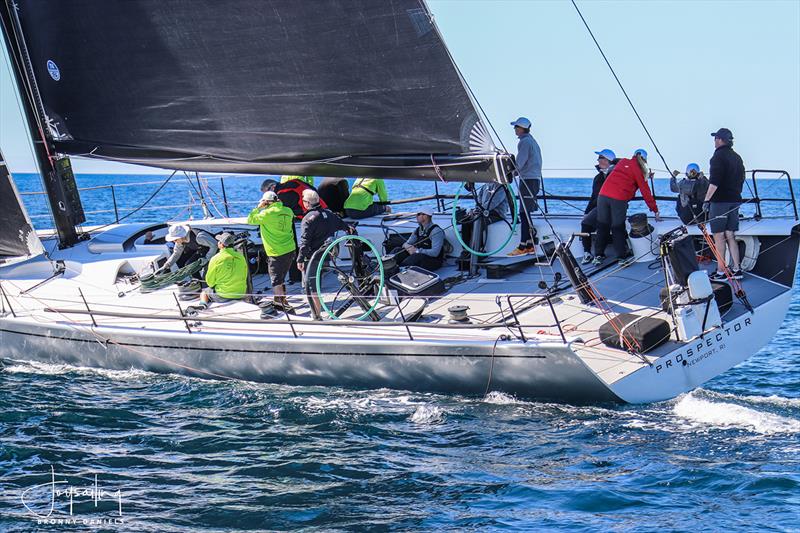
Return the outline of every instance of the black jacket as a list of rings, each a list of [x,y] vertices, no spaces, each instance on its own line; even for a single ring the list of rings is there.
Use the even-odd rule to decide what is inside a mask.
[[[302,219],[301,226],[301,232],[298,249],[298,262],[305,262],[309,261],[314,252],[323,246],[324,243],[338,231],[346,231],[350,228],[339,216],[327,209],[318,206],[309,210]]]
[[[711,202],[742,202],[741,193],[745,178],[745,168],[741,157],[728,145],[723,145],[716,149],[710,161],[710,172],[709,183],[718,187],[710,199]]]
[[[599,166],[595,164],[595,168],[598,170],[598,174],[593,178],[591,198],[583,214],[588,214],[592,209],[596,208],[598,196],[607,176],[613,169],[614,164],[619,160],[615,159],[605,173],[601,171]]]

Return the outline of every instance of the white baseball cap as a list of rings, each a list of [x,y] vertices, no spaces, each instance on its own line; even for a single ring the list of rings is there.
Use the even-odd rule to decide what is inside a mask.
[[[187,237],[189,230],[189,226],[179,225],[172,225],[169,229],[167,234],[165,238],[166,241],[171,242]]]
[[[512,122],[511,123],[512,126],[517,126],[521,127],[525,129],[530,129],[532,125],[531,121],[528,118],[524,117],[519,117],[516,121]]]
[[[268,191],[264,193],[262,197],[262,201],[278,201],[278,197],[276,193],[273,191]]]
[[[419,214],[424,214],[432,217],[433,215],[433,211],[431,208],[427,207],[423,207],[423,208],[418,209],[416,213]]]

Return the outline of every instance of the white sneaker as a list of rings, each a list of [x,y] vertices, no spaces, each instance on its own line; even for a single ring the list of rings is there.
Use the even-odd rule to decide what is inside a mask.
[[[588,264],[592,262],[594,258],[594,257],[591,253],[587,252],[583,255],[582,264]]]

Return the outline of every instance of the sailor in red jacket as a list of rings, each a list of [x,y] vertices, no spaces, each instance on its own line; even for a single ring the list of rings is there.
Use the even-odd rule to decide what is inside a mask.
[[[598,265],[603,263],[605,259],[605,249],[608,243],[608,235],[610,231],[614,248],[620,264],[624,266],[630,264],[633,260],[632,255],[627,246],[627,234],[625,225],[627,214],[628,202],[634,198],[637,190],[641,191],[642,196],[649,209],[655,214],[656,221],[660,221],[658,207],[645,178],[650,174],[647,164],[647,151],[638,148],[631,159],[620,159],[605,181],[599,193],[597,205],[597,232],[594,264]]]
[[[288,207],[294,212],[295,216],[298,220],[302,220],[307,211],[304,205],[301,201],[302,195],[305,190],[313,190],[316,192],[315,188],[304,181],[297,179],[290,179],[280,184],[276,180],[270,179],[262,181],[261,188],[262,194],[271,191],[276,193],[284,206]],[[323,209],[328,207],[324,200],[320,200],[320,205]]]

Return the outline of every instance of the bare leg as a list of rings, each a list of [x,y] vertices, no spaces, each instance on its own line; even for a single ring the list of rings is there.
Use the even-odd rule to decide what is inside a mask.
[[[740,260],[738,244],[735,238],[735,232],[731,231],[726,231],[724,235],[729,249],[732,260],[734,270],[740,270]]]
[[[274,301],[284,303],[286,302],[286,296],[285,285],[277,285],[273,287]]]
[[[715,245],[717,249],[720,258],[724,261],[726,253],[726,242],[725,233],[715,233],[713,236]],[[725,265],[717,261],[717,272],[725,272]]]
[[[312,309],[312,316],[316,319],[321,319],[322,314],[321,313],[321,306],[319,298],[317,295],[310,295],[310,302]]]

